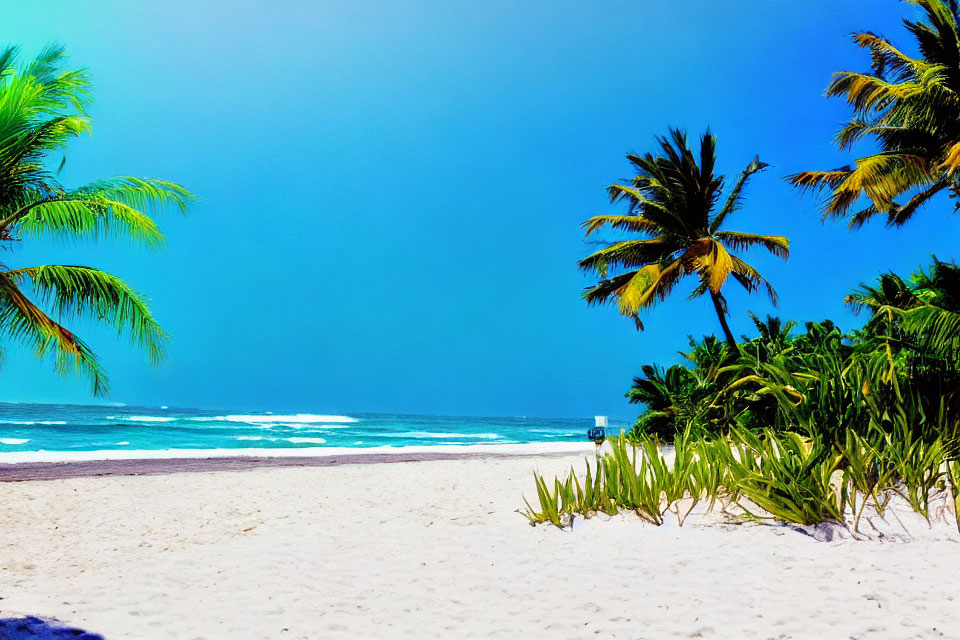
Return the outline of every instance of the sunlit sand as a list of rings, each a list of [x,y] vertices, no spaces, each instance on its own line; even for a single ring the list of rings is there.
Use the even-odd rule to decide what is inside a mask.
[[[820,541],[783,525],[725,524],[720,518],[690,518],[682,529],[670,522],[659,528],[643,524],[634,515],[581,521],[569,532],[550,526],[531,527],[517,510],[534,492],[532,470],[552,475],[580,466],[593,446],[587,443],[575,454],[342,465],[320,468],[265,468],[248,471],[67,479],[4,484],[0,502],[4,538],[0,562],[3,613],[50,616],[108,638],[381,638],[466,637],[651,638],[684,637],[900,638],[957,637],[957,602],[949,587],[960,569],[957,537],[941,526],[905,542]]]

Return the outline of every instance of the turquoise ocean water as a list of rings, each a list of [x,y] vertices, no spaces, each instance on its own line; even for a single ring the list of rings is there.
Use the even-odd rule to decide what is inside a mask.
[[[586,441],[585,433],[593,424],[593,419],[552,419],[509,417],[487,418],[354,413],[341,415],[327,415],[308,413],[282,413],[187,409],[167,407],[98,406],[0,403],[0,453],[54,451],[58,452],[187,449],[284,449],[308,447],[356,447],[499,444],[575,441]],[[611,432],[627,425],[611,420]]]

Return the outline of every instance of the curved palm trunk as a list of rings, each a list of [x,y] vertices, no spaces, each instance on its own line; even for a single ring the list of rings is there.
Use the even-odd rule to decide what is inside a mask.
[[[725,313],[718,294],[717,294],[710,290],[710,296],[715,308],[717,315],[722,327],[726,340],[732,349],[737,350],[738,346],[725,318]]]

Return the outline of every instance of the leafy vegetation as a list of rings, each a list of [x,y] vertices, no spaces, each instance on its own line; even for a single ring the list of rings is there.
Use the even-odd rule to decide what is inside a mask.
[[[927,443],[939,438],[952,452],[960,448],[960,355],[951,323],[960,321],[960,267],[934,259],[933,265],[905,279],[886,273],[873,285],[862,285],[846,299],[856,309],[868,309],[872,313],[862,329],[846,334],[829,321],[806,323],[804,332],[794,334],[795,324],[768,317],[764,322],[753,316],[758,335],[744,338],[736,352],[719,348],[715,337],[691,342],[692,350],[683,354],[689,365],[674,365],[666,369],[647,364],[626,397],[646,406],[628,437],[635,440],[649,434],[668,441],[683,430],[703,434],[723,434],[732,429],[790,431],[835,443],[846,439],[848,430],[863,436],[875,429],[886,434],[912,434]]]
[[[671,512],[681,527],[695,507],[706,500],[708,513],[719,503],[728,515],[751,520],[773,519],[806,526],[829,522],[847,526],[856,534],[864,512],[869,506],[882,517],[890,500],[897,495],[928,521],[931,495],[946,490],[948,478],[953,503],[957,503],[957,465],[939,439],[927,442],[899,434],[895,437],[876,431],[864,438],[851,431],[843,442],[828,443],[824,438],[809,438],[793,432],[764,431],[760,434],[739,427],[720,437],[682,435],[674,441],[672,460],[665,455],[661,442],[647,435],[632,443],[623,437],[614,439],[612,450],[593,463],[586,461],[586,480],[582,485],[574,469],[564,481],[555,478],[552,491],[542,476],[535,473],[538,493],[538,509],[527,502],[526,516],[531,524],[549,522],[560,527],[566,515],[581,515],[590,519],[600,511],[609,515],[630,510],[652,525],[661,525]]]
[[[163,180],[123,176],[101,180],[71,190],[57,180],[64,161],[56,165],[51,156],[61,153],[71,139],[90,131],[91,123],[87,108],[91,100],[89,76],[84,69],[68,70],[63,49],[52,45],[31,61],[18,65],[18,49],[10,47],[0,51],[0,243],[10,250],[18,241],[46,236],[90,240],[107,237],[124,237],[148,247],[162,246],[165,238],[146,210],[185,212],[194,197],[180,185]],[[8,269],[0,264],[0,338],[30,348],[38,358],[52,356],[56,370],[62,374],[79,373],[88,376],[94,396],[108,392],[107,376],[96,356],[83,340],[60,323],[64,320],[84,316],[117,329],[145,351],[151,364],[163,359],[166,335],[151,313],[146,298],[115,276],[87,266],[49,265]]]
[[[924,19],[904,23],[920,54],[917,58],[909,56],[887,39],[870,32],[857,33],[852,37],[858,46],[869,51],[872,69],[870,73],[843,71],[836,73],[827,90],[828,96],[842,97],[853,110],[852,119],[834,136],[839,150],[848,150],[867,138],[876,152],[856,160],[854,165],[832,170],[801,172],[788,178],[796,187],[823,195],[822,207],[825,218],[847,217],[851,228],[858,228],[877,215],[885,216],[888,226],[901,226],[937,194],[946,191],[955,198],[960,194],[957,170],[960,166],[960,16],[956,0],[909,0],[921,9]],[[853,208],[864,197],[869,204],[854,213]],[[902,205],[895,199],[912,194]]]
[[[580,267],[603,278],[583,294],[589,303],[616,301],[621,314],[638,320],[639,312],[665,299],[682,277],[694,274],[699,281],[691,297],[709,294],[723,330],[723,342],[712,336],[690,340],[681,365],[644,364],[626,398],[644,408],[634,426],[593,466],[588,462],[589,491],[581,489],[574,471],[551,492],[539,476],[541,508],[526,511],[531,524],[548,520],[561,525],[563,515],[630,510],[657,526],[671,510],[681,522],[703,500],[736,510],[740,518],[772,518],[805,526],[837,521],[857,532],[866,511],[884,515],[891,500],[898,499],[929,520],[932,495],[948,494],[956,516],[960,494],[960,265],[937,260],[905,277],[888,272],[850,292],[844,302],[867,317],[862,327],[845,332],[829,320],[803,324],[750,314],[756,332],[736,342],[729,328],[722,286],[730,276],[751,292],[762,285],[775,300],[773,289],[758,272],[728,251],[758,246],[786,259],[790,245],[786,238],[723,231],[727,216],[739,207],[749,178],[767,166],[756,159],[744,170],[719,209],[723,178],[714,175],[716,139],[708,133],[702,138],[698,157],[689,149],[683,133],[675,130],[659,140],[659,154],[627,155],[638,174],[630,183],[609,186],[610,201],[627,203],[626,215],[597,215],[583,224],[588,236],[600,229],[646,234],[647,238],[613,240],[579,262]],[[854,34],[855,43],[870,53],[871,72],[836,72],[826,94],[845,99],[854,113],[835,138],[842,152],[869,140],[872,153],[839,170],[799,172],[786,178],[796,189],[817,193],[824,219],[845,218],[853,230],[879,215],[898,228],[941,192],[960,202],[960,7],[953,0],[909,0],[920,8],[921,18],[904,22],[920,56],[913,57],[871,31]],[[660,445],[673,442],[673,458],[668,460]]]

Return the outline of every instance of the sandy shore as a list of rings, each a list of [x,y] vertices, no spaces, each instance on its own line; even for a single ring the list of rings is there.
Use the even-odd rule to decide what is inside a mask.
[[[636,518],[592,519],[566,533],[551,527],[530,527],[516,510],[534,493],[532,469],[554,473],[582,463],[580,455],[465,457],[377,464],[254,468],[250,470],[139,476],[83,477],[0,484],[0,617],[48,616],[108,638],[169,639],[470,638],[955,638],[960,637],[960,596],[954,587],[960,571],[960,547],[956,536],[930,535],[908,542],[821,542],[782,526],[716,524],[692,519],[684,526],[645,527]]]
[[[339,448],[217,449],[213,450],[195,449],[167,450],[0,453],[0,482],[67,479],[76,477],[167,474],[173,473],[237,471],[279,467],[312,467],[348,464],[369,464],[478,459],[526,456],[588,455],[594,452],[593,444],[579,442],[557,442],[553,443],[521,444]]]

